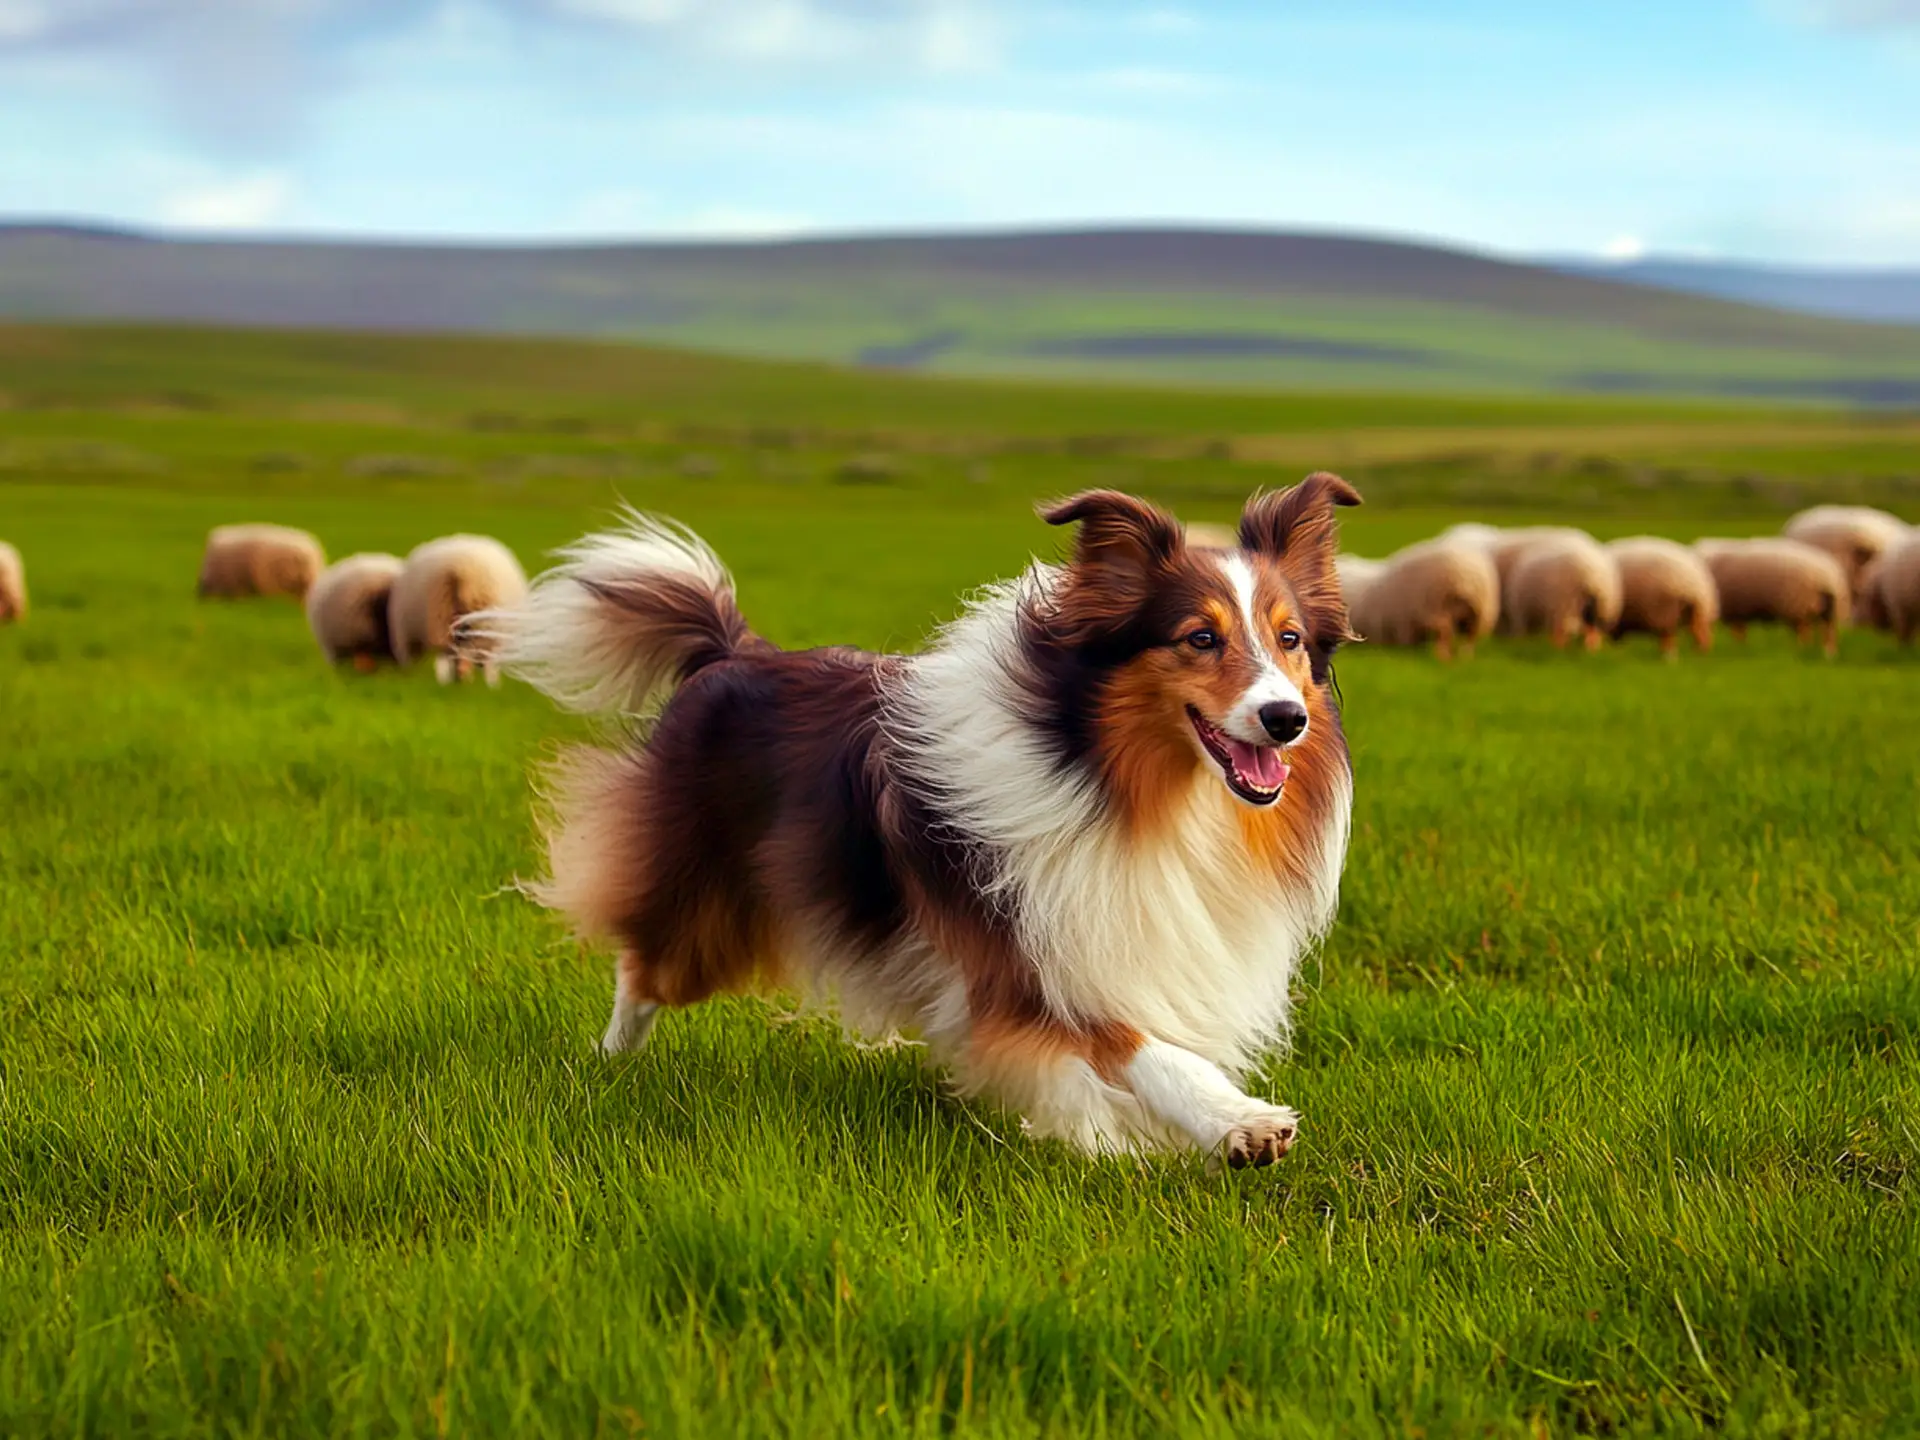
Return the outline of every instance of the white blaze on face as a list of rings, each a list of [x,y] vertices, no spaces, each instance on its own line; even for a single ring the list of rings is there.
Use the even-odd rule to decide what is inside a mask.
[[[1252,567],[1244,555],[1233,553],[1221,556],[1221,563],[1237,600],[1248,638],[1250,655],[1259,669],[1255,679],[1236,701],[1221,722],[1223,729],[1234,738],[1253,744],[1271,743],[1258,715],[1262,705],[1289,700],[1305,708],[1305,696],[1279,666],[1262,637],[1255,610],[1256,579]],[[1303,729],[1299,738],[1304,739],[1307,732]]]

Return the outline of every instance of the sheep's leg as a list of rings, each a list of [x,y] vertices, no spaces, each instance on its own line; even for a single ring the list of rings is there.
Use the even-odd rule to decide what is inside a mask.
[[[1552,643],[1556,649],[1565,649],[1570,639],[1571,624],[1565,618],[1555,620],[1552,631]]]
[[[1748,638],[1748,628],[1746,622],[1729,622],[1729,629],[1735,640],[1744,645]]]
[[[1795,623],[1796,646],[1804,647],[1811,638],[1811,623],[1803,619]]]
[[[660,1008],[657,1003],[640,998],[638,985],[640,965],[638,953],[624,950],[616,964],[614,1001],[612,1013],[600,1045],[601,1052],[608,1056],[645,1047]]]
[[[1435,633],[1435,655],[1441,662],[1450,662],[1453,657],[1453,644],[1454,628],[1450,619],[1443,619]]]
[[[1822,649],[1827,659],[1837,658],[1838,648],[1838,622],[1829,617],[1824,624]]]
[[[1697,650],[1704,653],[1712,649],[1712,625],[1697,611],[1692,621],[1692,634]]]
[[[1660,631],[1659,642],[1660,653],[1664,659],[1671,661],[1677,659],[1677,634],[1672,628]]]
[[[442,685],[447,685],[453,683],[455,677],[454,662],[450,653],[441,652],[435,656],[434,669],[437,682]]]
[[[496,662],[489,660],[484,664],[483,671],[485,682],[489,688],[498,689],[503,681],[500,669]]]
[[[355,670],[362,674],[372,674],[377,668],[377,659],[365,651],[355,653],[352,659],[352,663]]]
[[[1598,652],[1605,641],[1599,626],[1589,624],[1585,628],[1584,641],[1584,648],[1590,653]]]

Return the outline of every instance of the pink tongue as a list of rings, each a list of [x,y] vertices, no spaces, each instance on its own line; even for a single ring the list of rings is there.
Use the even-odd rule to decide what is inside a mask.
[[[1280,788],[1288,777],[1290,768],[1281,758],[1281,751],[1276,747],[1253,746],[1226,736],[1228,750],[1236,770],[1242,779],[1261,789],[1272,790]]]

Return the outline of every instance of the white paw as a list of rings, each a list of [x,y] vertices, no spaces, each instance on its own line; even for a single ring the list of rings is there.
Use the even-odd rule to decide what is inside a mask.
[[[1234,1169],[1269,1166],[1289,1152],[1298,1137],[1299,1117],[1291,1108],[1272,1105],[1245,1117],[1229,1129],[1222,1142],[1226,1163]]]
[[[652,1004],[617,1004],[608,1027],[600,1043],[601,1053],[607,1057],[643,1048],[650,1036],[659,1007]]]

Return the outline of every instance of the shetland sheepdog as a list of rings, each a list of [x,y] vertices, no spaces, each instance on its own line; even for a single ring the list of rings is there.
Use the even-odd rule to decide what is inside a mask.
[[[528,888],[586,938],[618,951],[608,1054],[643,1045],[661,1009],[772,983],[826,998],[858,1030],[916,1033],[967,1094],[987,1094],[1022,1112],[1030,1129],[1096,1152],[1199,1148],[1238,1166],[1271,1164],[1295,1143],[1296,1112],[1244,1093],[1240,1076],[1285,1035],[1294,966],[1333,921],[1349,829],[1352,775],[1330,674],[1349,619],[1335,572],[1335,508],[1360,499],[1342,478],[1320,472],[1288,491],[1253,497],[1229,546],[1190,543],[1176,518],[1127,494],[1092,490],[1042,510],[1051,525],[1079,525],[1071,557],[987,589],[918,656],[877,655],[845,647],[786,653],[748,629],[720,559],[688,530],[629,512],[623,528],[574,543],[520,604],[471,617],[465,629],[503,666],[573,709],[640,720],[626,747],[571,749],[549,773],[548,874]]]

